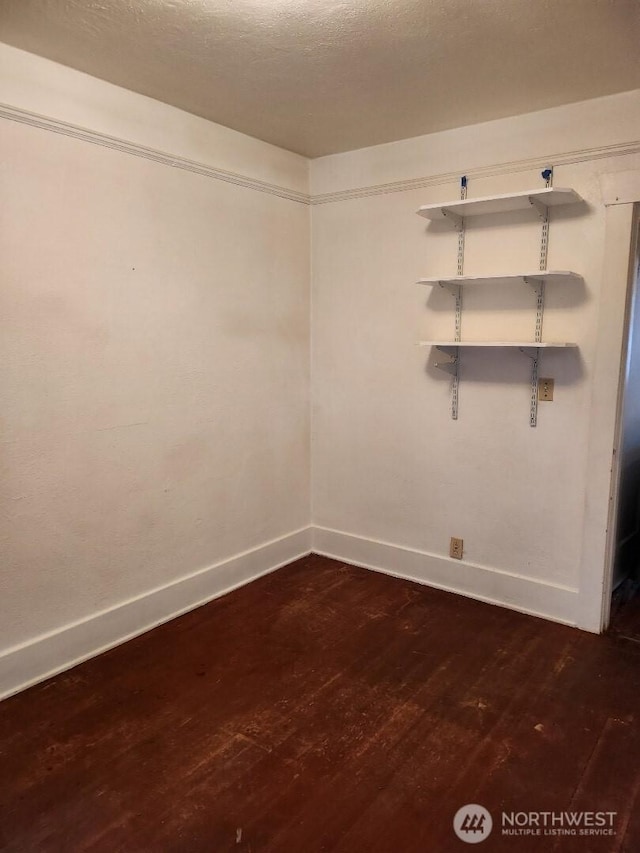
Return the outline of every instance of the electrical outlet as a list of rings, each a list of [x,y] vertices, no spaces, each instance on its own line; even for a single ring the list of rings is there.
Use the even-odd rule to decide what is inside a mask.
[[[538,381],[538,401],[553,401],[554,395],[554,379],[550,378],[540,378]]]
[[[462,559],[463,555],[463,539],[459,538],[451,537],[450,542],[450,557],[457,559]]]

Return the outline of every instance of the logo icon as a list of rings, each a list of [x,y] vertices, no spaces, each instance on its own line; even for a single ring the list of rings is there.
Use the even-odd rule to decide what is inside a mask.
[[[453,827],[456,834],[462,841],[473,844],[478,843],[486,839],[492,831],[493,823],[492,818],[488,810],[482,806],[477,804],[467,804],[459,809],[454,816]]]

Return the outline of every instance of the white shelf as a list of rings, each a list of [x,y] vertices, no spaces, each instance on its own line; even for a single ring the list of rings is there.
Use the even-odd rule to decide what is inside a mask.
[[[417,211],[418,215],[422,216],[430,220],[445,220],[448,214],[452,214],[462,217],[484,215],[529,209],[537,204],[547,207],[576,203],[583,199],[572,189],[548,187],[523,192],[446,202],[421,206]]]
[[[479,276],[459,275],[444,277],[426,277],[419,279],[418,284],[447,287],[455,298],[454,335],[460,336],[462,316],[462,292],[469,286],[498,283],[511,287],[515,284],[530,286],[535,292],[535,326],[533,332],[534,340],[518,341],[490,340],[428,340],[419,342],[420,347],[433,347],[445,354],[445,358],[435,362],[435,366],[451,375],[451,418],[458,419],[458,406],[461,352],[491,348],[501,350],[521,351],[531,362],[529,425],[534,428],[537,424],[538,396],[538,371],[542,350],[577,350],[578,344],[571,342],[541,341],[542,336],[546,283],[568,284],[582,280],[582,276],[571,271],[547,269],[547,254],[549,230],[549,208],[581,202],[581,198],[573,189],[550,187],[553,168],[547,168],[540,174],[546,183],[544,187],[520,192],[476,198],[464,198],[421,206],[416,213],[431,221],[447,221],[458,232],[457,251],[457,270],[463,272],[465,240],[465,225],[467,217],[506,213],[531,210],[541,223],[540,248],[540,267],[538,271]],[[466,197],[466,178],[461,178],[461,186]]]
[[[422,347],[433,346],[443,348],[455,348],[459,347],[470,348],[522,348],[534,349],[541,348],[554,348],[558,349],[567,348],[576,348],[578,344],[570,342],[541,342],[529,341],[523,342],[501,341],[451,341],[433,340],[431,341],[420,341],[418,345]]]
[[[417,283],[424,285],[439,285],[446,286],[473,285],[515,282],[521,283],[525,280],[531,280],[548,282],[575,281],[582,280],[582,276],[574,272],[568,271],[538,271],[515,274],[483,276],[454,276],[446,278],[440,277],[420,278]]]

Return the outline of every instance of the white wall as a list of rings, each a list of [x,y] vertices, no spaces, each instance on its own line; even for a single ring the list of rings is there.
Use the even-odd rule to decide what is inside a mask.
[[[12,107],[2,113],[0,262],[2,266],[2,570],[0,581],[0,695],[309,550],[309,216],[307,160],[33,56],[0,45],[0,100]],[[199,161],[201,174],[182,159],[171,166],[153,159],[157,150]],[[129,147],[123,151],[99,134],[123,138]],[[56,122],[39,122],[30,113],[48,113]],[[84,135],[70,124],[100,132]]]
[[[312,502],[316,550],[598,631],[608,492],[606,455],[613,448],[613,424],[592,434],[593,411],[617,380],[621,341],[613,337],[608,350],[603,349],[601,378],[596,378],[595,361],[602,321],[601,308],[611,282],[603,268],[606,218],[598,179],[605,173],[639,168],[640,93],[636,92],[316,160],[311,165],[313,256],[312,388],[313,396]],[[421,276],[456,274],[456,233],[448,226],[430,226],[414,213],[420,205],[459,197],[458,174],[469,174],[469,197],[541,187],[540,169],[555,164],[554,185],[574,187],[586,202],[552,213],[548,268],[574,270],[584,276],[585,286],[548,287],[544,339],[578,341],[579,352],[544,353],[539,374],[556,378],[555,402],[540,405],[537,429],[528,426],[530,362],[517,351],[462,352],[459,421],[449,418],[449,376],[433,367],[434,354],[414,346],[418,339],[453,337],[453,300],[446,291],[430,291],[412,283]],[[541,224],[530,212],[468,222],[464,271],[468,274],[506,273],[538,269]],[[533,340],[535,301],[527,287],[495,286],[464,292],[463,338]],[[448,559],[449,536],[464,538],[463,563]],[[597,446],[599,467],[590,467]]]
[[[312,161],[312,241],[309,212],[309,163],[305,159],[33,56],[0,45],[0,104],[3,197],[0,252],[2,266],[3,572],[0,576],[0,695],[23,686],[310,550],[310,516],[316,551],[599,631],[609,483],[631,217],[630,204],[606,210],[599,189],[601,176],[640,167],[639,91]],[[555,184],[576,187],[586,204],[552,214],[549,266],[582,272],[586,286],[548,289],[544,337],[576,340],[581,351],[544,355],[540,374],[556,378],[556,402],[541,406],[538,429],[528,427],[529,364],[519,353],[468,353],[462,364],[459,422],[449,419],[449,382],[414,341],[452,333],[452,302],[444,291],[431,293],[412,284],[419,276],[455,273],[456,237],[448,228],[430,228],[414,212],[420,204],[457,197],[459,173],[469,174],[469,196],[537,187],[541,167],[555,164]],[[475,222],[468,228],[465,272],[472,274],[537,268],[539,224],[526,214]],[[465,296],[464,336],[531,336],[534,304],[531,292],[494,286]],[[309,504],[309,261],[313,262],[312,516]],[[446,555],[451,534],[465,539],[465,560],[452,562]]]

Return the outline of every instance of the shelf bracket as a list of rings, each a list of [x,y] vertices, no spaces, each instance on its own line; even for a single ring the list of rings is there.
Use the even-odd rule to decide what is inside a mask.
[[[529,422],[531,427],[537,427],[538,391],[538,370],[540,354],[540,348],[519,348],[521,352],[531,359],[530,413]],[[541,272],[546,271],[548,259],[549,219],[549,207],[538,199],[529,196],[528,200],[530,204],[537,212],[542,224],[540,248],[539,267]],[[524,283],[532,286],[536,294],[536,303],[535,342],[539,344],[542,340],[542,331],[544,311],[545,287],[545,279],[534,276],[524,276]],[[553,176],[553,167],[548,167],[541,174],[546,187],[551,187]]]
[[[540,286],[544,280],[541,278],[539,278],[535,275],[528,275],[523,277],[524,283],[530,286],[537,291]]]
[[[524,282],[532,287],[536,295],[536,314],[534,340],[537,342],[542,342],[542,330],[544,313],[545,283],[544,279],[539,279],[533,276],[524,276]]]
[[[459,373],[459,365],[460,361],[459,352],[459,347],[445,347],[437,346],[436,350],[452,357],[450,361],[436,361],[435,366],[439,369],[450,374],[452,378],[451,381],[451,415],[452,419],[457,419],[458,415],[458,395]]]
[[[436,362],[436,367],[447,372],[451,375],[451,418],[457,421],[458,415],[459,383],[459,363],[460,359],[459,346],[446,348],[437,347],[438,350],[452,356],[452,360],[445,362]],[[443,216],[453,224],[458,236],[457,243],[457,275],[462,277],[464,266],[465,231],[465,223],[464,218],[448,208],[444,207],[440,209]],[[454,340],[457,342],[461,341],[462,300],[462,285],[452,285],[441,281],[440,286],[447,288],[455,298],[455,329]],[[463,202],[467,196],[467,177],[463,175],[460,180],[460,198]]]
[[[536,210],[539,217],[543,222],[548,219],[548,206],[535,197],[528,196],[528,200],[531,206]]]
[[[534,346],[528,347],[520,346],[518,348],[520,352],[528,358],[533,361],[537,360],[539,356],[539,348]]]
[[[454,338],[457,341],[461,340],[462,297],[462,285],[444,281],[440,281],[439,286],[446,290],[454,297],[455,301]]]
[[[454,360],[455,364],[455,371],[452,375],[451,388],[451,416],[455,421],[458,417],[459,387],[459,347],[456,347]],[[464,270],[465,234],[465,224],[463,216],[458,216],[455,224],[458,233],[457,248],[457,275],[462,277]],[[454,292],[455,300],[455,330],[454,341],[461,341],[462,299],[462,285],[457,285]],[[460,198],[463,202],[467,197],[467,176],[463,175],[460,181]]]
[[[519,347],[520,351],[531,360],[531,375],[530,398],[530,410],[529,423],[530,427],[537,427],[538,393],[538,369],[540,353],[540,348],[527,348]]]
[[[455,297],[457,296],[457,291],[460,286],[456,284],[445,280],[441,280],[437,282],[441,288],[448,291],[451,295]]]
[[[458,372],[459,358],[456,356],[450,361],[436,361],[434,364],[435,367],[443,371],[448,373],[453,376],[457,376]]]
[[[464,221],[463,217],[458,214],[447,208],[441,208],[442,215],[451,222],[454,226],[455,230],[459,232],[463,231],[464,225]]]
[[[541,239],[540,250],[539,268],[542,272],[547,269],[548,259],[549,225],[549,208],[545,206],[545,216],[541,217],[542,221]],[[554,169],[550,168],[542,172],[542,176],[545,180],[545,186],[550,188]]]

